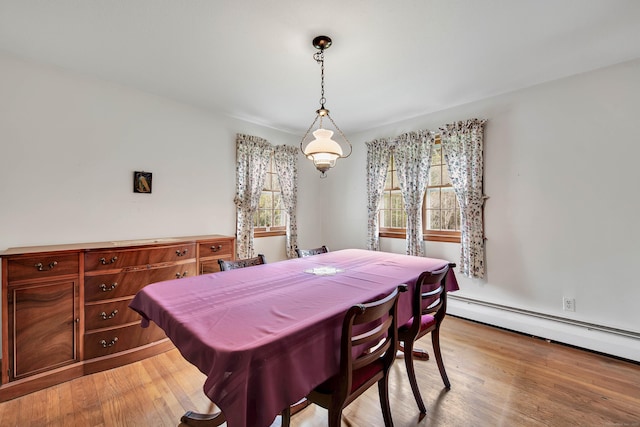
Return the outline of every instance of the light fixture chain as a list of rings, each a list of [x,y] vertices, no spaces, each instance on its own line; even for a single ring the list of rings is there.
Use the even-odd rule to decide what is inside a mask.
[[[317,62],[317,63],[321,65],[321,96],[320,100],[321,108],[324,109],[325,105],[326,99],[324,95],[324,49],[319,50],[321,51],[314,54],[314,58]]]

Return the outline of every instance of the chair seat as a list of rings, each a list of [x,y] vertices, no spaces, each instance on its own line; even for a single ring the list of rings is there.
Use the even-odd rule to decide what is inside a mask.
[[[382,371],[385,368],[381,359],[373,363],[357,370],[353,371],[352,384],[351,392],[356,390],[377,373]],[[338,387],[339,381],[338,376],[334,376],[321,384],[315,388],[315,391],[325,394],[330,394]]]
[[[436,323],[435,317],[434,316],[429,314],[424,314],[426,315],[421,316],[421,320],[420,331],[424,330],[432,326]],[[400,329],[400,332],[403,332],[411,327],[413,323],[413,317],[407,321]]]

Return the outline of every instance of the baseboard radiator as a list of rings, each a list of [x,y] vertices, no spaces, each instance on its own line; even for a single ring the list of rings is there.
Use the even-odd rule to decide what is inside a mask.
[[[449,303],[448,313],[460,317],[534,336],[541,338],[568,344],[634,361],[640,362],[640,353],[639,349],[640,332],[596,324],[504,305],[493,303],[453,294],[448,294]],[[562,326],[563,331],[558,331],[549,325]],[[506,319],[505,313],[511,314],[511,318]],[[518,322],[509,321],[518,318]],[[568,332],[571,329],[575,334]]]

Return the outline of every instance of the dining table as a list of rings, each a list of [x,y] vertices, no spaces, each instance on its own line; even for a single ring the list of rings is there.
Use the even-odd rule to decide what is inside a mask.
[[[398,324],[405,324],[412,316],[412,291],[420,274],[425,271],[435,271],[451,263],[447,260],[360,249],[345,249],[317,255],[150,284],[138,292],[129,306],[142,316],[141,327],[147,327],[152,321],[161,328],[186,360],[197,367],[206,377],[203,388],[205,395],[220,408],[229,427],[268,427],[282,410],[305,397],[312,389],[338,372],[341,327],[344,316],[351,306],[373,300],[390,292],[399,285],[406,284],[409,291],[401,293],[398,303]],[[448,292],[459,288],[452,268],[445,278]]]

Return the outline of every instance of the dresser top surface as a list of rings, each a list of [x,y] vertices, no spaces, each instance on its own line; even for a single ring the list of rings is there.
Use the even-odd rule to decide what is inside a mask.
[[[235,238],[231,236],[213,234],[209,235],[189,236],[139,239],[96,242],[78,243],[52,245],[32,246],[18,247],[10,248],[0,253],[0,257],[25,254],[48,252],[73,251],[127,247],[138,247],[174,244],[188,242],[195,242],[221,239],[228,240]]]

